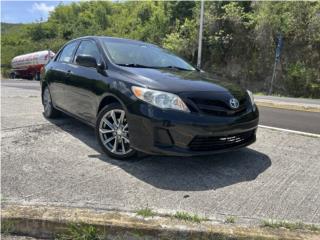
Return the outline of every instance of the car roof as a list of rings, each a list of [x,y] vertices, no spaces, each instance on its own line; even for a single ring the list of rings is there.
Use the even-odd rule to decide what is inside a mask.
[[[149,43],[137,40],[122,38],[117,37],[101,36],[83,36],[85,37],[81,37],[73,40],[89,39],[87,38],[96,39],[102,39],[118,42],[124,42],[136,44],[146,44],[156,46],[156,45]]]

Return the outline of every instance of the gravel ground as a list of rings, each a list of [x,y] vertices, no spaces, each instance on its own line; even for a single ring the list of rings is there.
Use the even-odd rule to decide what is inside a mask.
[[[43,240],[41,239],[22,236],[6,235],[1,235],[1,239],[4,240]]]

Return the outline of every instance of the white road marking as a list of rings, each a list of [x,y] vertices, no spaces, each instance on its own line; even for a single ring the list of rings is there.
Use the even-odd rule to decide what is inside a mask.
[[[268,126],[263,125],[259,125],[259,127],[268,129],[281,131],[286,132],[302,135],[307,136],[320,138],[320,134],[315,134],[306,132],[298,131],[287,129],[280,128]]]

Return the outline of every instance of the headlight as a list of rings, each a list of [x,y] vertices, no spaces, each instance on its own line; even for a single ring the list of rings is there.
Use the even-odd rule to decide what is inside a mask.
[[[251,103],[254,107],[254,103],[255,104],[253,95],[251,91],[247,90],[247,92],[250,98]]]
[[[133,86],[132,90],[135,96],[141,100],[153,105],[162,109],[171,109],[183,111],[188,112],[190,112],[188,108],[185,104],[180,98],[180,97],[174,94],[150,89]]]

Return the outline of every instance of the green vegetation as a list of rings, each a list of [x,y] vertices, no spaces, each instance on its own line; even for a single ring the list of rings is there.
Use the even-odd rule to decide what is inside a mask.
[[[277,68],[274,84],[274,94],[298,97],[320,98],[320,2],[263,2],[259,1],[251,2],[206,2],[205,5],[202,69],[222,75],[256,92],[266,93],[270,85],[273,69],[277,35],[282,34],[284,42],[280,61]],[[16,55],[49,48],[56,52],[67,40],[86,35],[101,35],[122,37],[142,40],[160,45],[180,55],[195,64],[197,55],[199,16],[200,2],[142,1],[137,2],[129,1],[110,2],[102,1],[71,3],[67,5],[60,4],[50,15],[48,21],[29,24],[12,25],[2,23],[1,60],[3,70],[1,74],[7,74],[11,59]]]
[[[0,203],[3,203],[7,201],[7,198],[2,194],[0,194]]]
[[[1,219],[1,235],[9,235],[14,232],[16,224],[16,220],[6,219]]]
[[[136,212],[137,215],[147,218],[145,217],[151,217],[155,216],[155,214],[152,210],[148,208],[143,208],[145,209],[141,209]]]
[[[308,230],[318,232],[320,232],[320,227],[313,224],[307,224],[300,222],[295,222],[281,221],[271,219],[263,221],[262,225],[263,227],[278,228],[285,228],[291,230]]]
[[[233,216],[229,216],[225,219],[225,223],[232,223],[232,224],[236,222],[236,218]]]
[[[101,233],[93,226],[85,224],[71,224],[68,228],[65,233],[61,234],[60,234],[55,238],[58,240],[99,240],[104,239],[103,234]]]
[[[172,216],[175,218],[179,220],[187,221],[191,222],[200,223],[202,221],[206,220],[206,219],[199,216],[195,214],[194,215],[186,212],[177,212]]]

